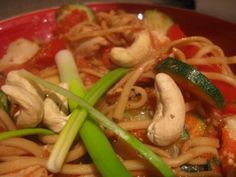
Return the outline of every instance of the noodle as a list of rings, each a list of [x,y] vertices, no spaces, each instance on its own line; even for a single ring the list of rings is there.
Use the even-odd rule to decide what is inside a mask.
[[[29,153],[27,152],[26,151],[16,147],[8,146],[4,145],[0,145],[0,157],[5,156],[13,156],[20,155],[18,156],[23,155],[25,155]]]
[[[212,44],[212,42],[208,39],[204,37],[198,36],[191,36],[193,37],[189,37],[183,38],[173,41],[164,48],[163,52],[165,52],[165,53],[169,51],[171,48],[184,45],[189,44],[187,43],[198,42],[204,44]]]
[[[29,167],[16,172],[10,173],[12,174],[1,175],[1,177],[23,177],[31,175],[30,176],[44,177],[48,177],[47,169],[43,168],[40,166],[38,165],[34,165],[36,166],[31,166]]]
[[[186,58],[185,55],[180,49],[173,47],[172,50],[173,55],[180,60],[186,62]]]
[[[124,32],[122,31],[134,29],[134,27],[132,26],[121,26],[123,27],[119,27],[107,29],[92,31],[83,33],[83,34],[78,35],[79,33],[72,32],[68,35],[68,39],[70,39],[72,41],[77,41],[88,38],[99,36],[103,36],[113,33]]]
[[[30,167],[30,166],[39,165],[43,167],[47,167],[46,166],[47,161],[44,159],[33,157],[22,157],[16,160],[8,161],[0,163],[0,175],[13,172]]]
[[[215,138],[203,137],[197,137],[193,138],[185,142],[181,150],[183,154],[185,152],[192,147],[201,146],[210,146],[215,148],[219,148],[219,140]]]
[[[208,162],[206,158],[198,157],[194,159],[187,163],[194,165],[208,164],[206,163]]]
[[[128,131],[134,130],[145,129],[150,125],[151,121],[152,120],[134,120],[130,121],[124,121],[119,123],[119,126],[126,130],[130,130]]]
[[[1,122],[4,124],[4,128],[5,127],[9,130],[16,130],[16,127],[14,123],[6,112],[2,109],[0,109],[0,118]]]
[[[58,135],[43,135],[45,136],[40,136],[40,141],[45,144],[54,144],[56,141],[58,137]]]
[[[66,162],[71,162],[75,160],[80,158],[82,156],[87,152],[85,147],[84,146],[81,142],[78,142],[68,153],[67,155]],[[50,151],[48,152],[50,153],[52,149],[52,145],[48,145],[43,147],[46,147],[44,151],[46,150]],[[57,140],[54,140],[54,144],[55,142]],[[50,143],[52,143],[51,140]]]
[[[50,67],[40,71],[39,76],[43,78],[47,78],[53,76],[58,75],[58,69],[54,66],[52,67]]]
[[[208,57],[200,58],[202,57],[197,58],[199,57],[194,57],[189,60],[186,60],[187,63],[193,65],[200,65],[215,64],[223,64],[221,63],[230,64],[236,64],[236,56],[231,57],[227,57],[223,56],[224,57]]]
[[[172,157],[165,151],[157,147],[152,146],[147,144],[145,144],[146,146],[150,148],[153,152],[163,157],[170,158]]]
[[[182,154],[176,158],[172,159],[174,158],[168,159],[170,158],[163,158],[169,166],[173,167],[177,167],[182,165],[201,155],[201,154],[208,153],[218,156],[218,154],[217,149],[210,146],[202,146],[198,147],[195,147],[187,151],[183,154]]]
[[[133,86],[132,89],[135,93],[135,94],[139,96],[141,98],[137,101],[131,101],[131,100],[127,102],[126,109],[127,110],[132,109],[136,109],[144,105],[146,102],[148,98],[147,94],[145,90],[146,89],[140,88],[142,87]]]
[[[94,174],[91,174],[87,175],[81,175],[78,177],[101,177],[98,175]]]
[[[233,78],[229,76],[218,73],[208,72],[202,72],[205,76],[209,78],[209,79],[222,81],[228,83],[233,86],[236,87],[236,80]]]
[[[16,160],[8,161],[1,163],[0,164],[0,175],[13,172],[16,171],[26,168],[31,167],[29,166],[39,165],[46,168],[46,163],[48,162],[44,159],[39,158],[35,157],[21,157]],[[93,164],[65,164],[61,170],[60,174],[76,175],[80,175],[95,174],[98,172]],[[145,170],[149,168],[149,166],[145,163],[141,161],[135,160],[125,160],[127,161],[123,161],[123,162],[127,169],[134,171],[137,170]]]
[[[0,128],[4,130],[8,130],[7,129],[6,127],[0,118]]]
[[[43,150],[39,145],[32,141],[22,138],[11,138],[6,140],[0,141],[0,144],[10,146],[16,147],[26,151],[30,153],[31,154],[35,155],[37,157],[41,157],[43,152]]]
[[[83,147],[85,146],[80,143],[82,142],[79,142],[79,143],[75,145],[73,149],[69,151],[68,156],[67,154],[66,162],[71,162],[79,158],[85,154],[87,152],[85,147]]]
[[[97,171],[94,165],[93,164],[79,165],[69,164],[65,164],[67,165],[64,165],[61,171],[62,174],[72,174],[70,175],[77,174],[86,174],[97,173]],[[147,164],[141,161],[135,160],[125,160],[123,162],[126,168],[131,171],[140,170],[145,170],[149,168],[150,168]]]
[[[137,80],[144,71],[147,66],[153,63],[153,60],[149,60],[140,66],[135,70],[133,75],[127,80],[126,84],[125,84],[120,97],[117,103],[116,107],[114,111],[113,117],[118,120],[121,120],[123,118],[123,114],[127,103],[129,98],[130,90],[131,92],[132,87]]]
[[[214,56],[223,57],[224,55],[224,53],[222,49],[215,45],[208,45],[203,47],[193,56],[197,58],[198,57],[203,57],[207,55],[208,54],[212,54]]]
[[[108,94],[112,94],[122,87],[127,81],[134,73],[134,71],[129,72],[127,75],[126,75],[119,81],[115,84],[116,85],[112,87],[114,88],[111,88],[107,94],[110,95]]]
[[[180,170],[176,170],[176,172],[177,176],[192,177],[221,177],[223,176],[219,173],[214,171],[207,171],[194,173],[190,173],[184,172]]]

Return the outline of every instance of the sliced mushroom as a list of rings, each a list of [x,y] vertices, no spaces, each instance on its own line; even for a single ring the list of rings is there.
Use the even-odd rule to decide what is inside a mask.
[[[155,78],[155,85],[157,101],[157,106],[155,114],[152,122],[149,126],[147,135],[151,142],[157,145],[162,146],[166,146],[172,143],[179,138],[184,127],[185,117],[185,105],[184,100],[182,94],[180,90],[172,78],[168,75],[163,73],[158,73]]]
[[[151,45],[151,41],[150,36],[148,31],[143,31],[139,33],[135,39],[135,40],[131,46],[127,48],[117,47],[112,48],[110,56],[113,63],[119,66],[126,67],[130,67],[134,66],[140,62],[140,61],[145,59],[150,55]]]
[[[18,71],[11,71],[8,75],[6,80],[6,84],[2,86],[2,90],[7,94],[11,102],[16,105],[19,106],[19,110],[15,113],[14,118],[16,119],[16,123],[17,127],[24,128],[34,127],[38,125],[41,121],[43,117],[43,101],[39,93],[40,88],[33,85],[27,80],[22,77],[18,74]]]

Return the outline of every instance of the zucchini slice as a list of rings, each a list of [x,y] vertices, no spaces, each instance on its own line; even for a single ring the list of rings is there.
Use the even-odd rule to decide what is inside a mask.
[[[64,17],[65,17],[71,13],[72,11],[76,10],[85,12],[88,18],[88,20],[92,21],[94,19],[94,15],[92,10],[85,5],[80,3],[73,3],[71,4],[66,4],[61,6],[56,12],[56,16],[57,22],[62,21]]]
[[[183,164],[185,165],[181,165],[180,168],[181,170],[189,173],[199,172],[206,171],[211,171],[211,169],[210,164],[193,165],[189,164]]]
[[[186,89],[194,94],[204,101],[211,105],[215,106],[219,108],[223,108],[224,106],[224,98],[222,94],[209,79],[205,76],[199,71],[192,66],[174,58],[169,57],[157,65],[155,69],[155,72],[162,72],[170,75],[182,88]]]
[[[166,34],[168,30],[174,23],[174,21],[166,14],[157,10],[146,10],[144,13],[144,17],[145,23],[150,30],[155,30],[162,34],[162,35],[166,35]]]

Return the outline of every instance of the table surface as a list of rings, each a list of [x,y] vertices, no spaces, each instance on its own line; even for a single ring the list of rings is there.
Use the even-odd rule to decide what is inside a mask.
[[[97,0],[39,0],[0,0],[0,20],[16,16],[17,15],[25,13],[36,10],[45,8],[58,6],[62,4],[69,3],[79,2],[83,3],[94,2],[114,2],[149,3],[157,3],[170,6],[186,8],[191,8],[196,11],[202,13],[220,18],[231,22],[236,23],[236,12],[235,14],[234,9],[236,6],[236,0],[224,0],[226,1],[218,0],[214,0],[214,4],[213,1],[199,0],[145,0],[104,0],[101,1]],[[190,6],[190,2],[196,2],[195,3],[195,9],[193,9],[194,7],[193,3]]]

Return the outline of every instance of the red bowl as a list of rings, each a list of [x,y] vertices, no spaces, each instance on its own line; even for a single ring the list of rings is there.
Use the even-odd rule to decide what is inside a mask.
[[[168,14],[173,18],[175,22],[179,24],[183,30],[188,35],[199,35],[207,37],[221,47],[222,47],[226,55],[232,55],[236,54],[236,49],[235,45],[236,37],[236,24],[228,22],[215,18],[197,13],[193,11],[176,8],[166,7],[158,5],[148,4],[141,4],[119,3],[101,3],[99,4],[93,3],[87,5],[96,11],[107,11],[113,9],[123,9],[130,12],[140,13],[147,9],[151,9],[155,8]],[[55,27],[55,8],[51,8],[49,9],[45,9],[22,15],[9,19],[0,22],[0,57],[3,55],[9,43],[14,40],[20,37],[24,37],[30,39],[42,40],[46,40],[53,36],[53,32]]]

